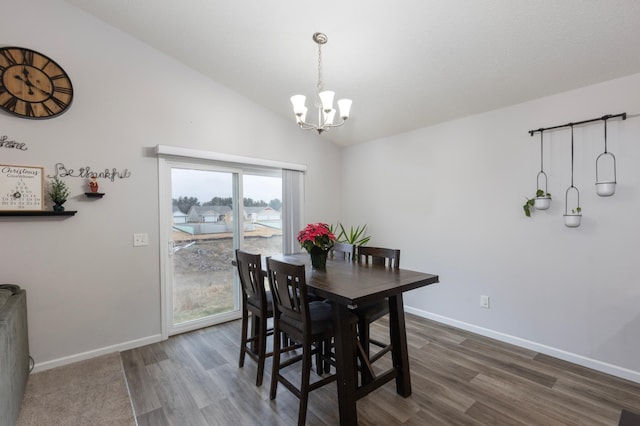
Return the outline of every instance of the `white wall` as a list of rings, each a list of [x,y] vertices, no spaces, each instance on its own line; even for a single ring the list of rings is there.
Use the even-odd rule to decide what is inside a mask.
[[[368,225],[372,245],[402,248],[402,266],[440,275],[441,283],[415,291],[404,298],[410,311],[640,382],[640,297],[638,249],[639,226],[635,220],[640,209],[640,74],[620,79],[344,149],[343,161],[343,222]],[[545,133],[545,167],[553,200],[551,208],[525,217],[522,208],[526,197],[532,197],[536,189],[536,175],[540,168],[540,137],[528,135],[529,130],[575,122],[623,112],[630,114],[626,121],[610,120],[608,126],[608,147],[617,157],[617,188],[615,196],[603,199],[595,194],[595,159],[604,148],[602,123],[575,128],[575,185],[580,189],[583,212],[582,227],[570,229],[563,224],[565,190],[570,184],[570,131],[566,129]],[[490,310],[479,306],[480,295],[490,295]]]
[[[157,161],[148,148],[161,144],[306,164],[306,207],[309,221],[335,221],[341,205],[332,196],[332,188],[339,187],[340,171],[326,172],[326,165],[340,163],[340,149],[309,132],[301,132],[292,120],[285,121],[235,93],[60,0],[4,0],[0,29],[1,44],[28,47],[55,59],[71,77],[76,95],[69,111],[51,120],[27,120],[0,112],[0,136],[28,144],[28,151],[0,148],[0,163],[44,166],[51,175],[57,162],[75,169],[88,166],[95,170],[116,168],[131,171],[131,178],[113,181],[98,180],[105,198],[89,200],[83,195],[88,188],[86,179],[65,178],[73,194],[64,206],[79,213],[68,219],[0,218],[0,282],[19,284],[28,290],[28,315],[31,351],[38,370],[159,339],[160,329],[160,300],[158,190]],[[132,248],[132,233],[148,232],[150,246]],[[288,94],[283,94],[282,103],[288,103]]]

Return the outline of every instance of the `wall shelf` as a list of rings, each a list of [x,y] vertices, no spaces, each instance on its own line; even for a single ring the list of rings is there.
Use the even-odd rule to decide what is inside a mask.
[[[37,217],[60,216],[71,216],[75,215],[78,211],[64,211],[60,212],[52,211],[0,211],[0,217],[32,217],[39,216]]]
[[[105,195],[104,193],[92,192],[85,192],[85,195],[90,198],[101,198]]]

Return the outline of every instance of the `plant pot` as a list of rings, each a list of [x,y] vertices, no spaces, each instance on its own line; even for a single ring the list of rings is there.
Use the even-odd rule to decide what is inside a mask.
[[[319,247],[315,246],[310,250],[311,263],[313,269],[322,270],[326,270],[326,263],[328,255],[329,250],[324,250]]]
[[[615,192],[616,182],[597,182],[596,185],[597,195],[602,196],[604,197],[613,195]]]
[[[65,210],[64,206],[61,204],[55,204],[53,207],[53,211],[57,212],[61,212]]]
[[[536,197],[534,201],[534,207],[538,210],[545,210],[549,208],[550,206],[551,198],[549,197]]]
[[[575,227],[579,227],[581,223],[581,219],[582,215],[580,214],[565,214],[564,217],[565,226],[573,228]]]

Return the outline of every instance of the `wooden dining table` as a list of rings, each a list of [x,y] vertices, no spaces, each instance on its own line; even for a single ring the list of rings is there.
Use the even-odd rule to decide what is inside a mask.
[[[331,301],[334,306],[334,314],[336,370],[340,425],[357,425],[357,412],[356,401],[389,381],[395,379],[397,393],[405,398],[411,395],[411,385],[403,301],[404,292],[439,282],[437,275],[404,269],[390,269],[382,266],[349,261],[328,259],[325,271],[311,268],[309,254],[272,255],[273,259],[295,264],[305,264],[306,282],[309,292]],[[350,326],[351,310],[361,304],[380,302],[386,299],[389,305],[389,323],[391,344],[392,368],[375,376],[372,380],[362,385],[358,385],[357,345],[355,328]]]

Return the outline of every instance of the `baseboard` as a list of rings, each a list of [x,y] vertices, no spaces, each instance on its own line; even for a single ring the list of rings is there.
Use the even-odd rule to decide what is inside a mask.
[[[161,341],[161,335],[160,334],[130,341],[77,354],[40,363],[36,363],[31,374],[81,361],[116,352],[127,350]]]
[[[478,326],[408,306],[405,306],[405,311],[412,314],[461,329],[504,342],[528,349],[598,371],[635,382],[640,384],[640,372],[635,371],[572,353],[545,345]]]

